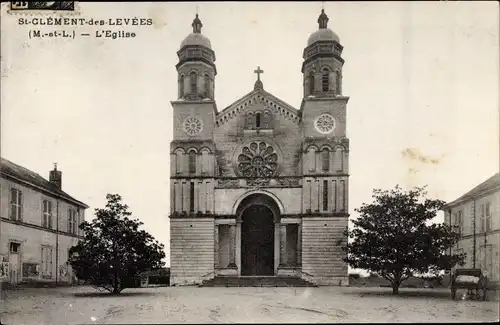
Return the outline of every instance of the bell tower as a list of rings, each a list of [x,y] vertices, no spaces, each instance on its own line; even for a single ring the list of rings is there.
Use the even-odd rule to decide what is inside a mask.
[[[343,48],[337,34],[327,27],[329,19],[323,8],[317,20],[319,29],[310,36],[308,40],[307,47],[304,49],[303,56],[304,61],[302,66],[304,98],[313,97],[331,98],[342,94],[342,68],[344,61],[341,56]]]
[[[303,53],[302,71],[303,75],[303,98],[300,111],[302,116],[302,213],[306,216],[302,220],[302,234],[311,234],[304,237],[302,246],[316,248],[309,251],[303,251],[303,258],[303,271],[327,283],[332,282],[347,283],[347,265],[338,260],[338,256],[342,254],[343,239],[338,234],[348,226],[348,162],[349,142],[346,136],[346,105],[349,98],[342,95],[342,71],[344,60],[341,55],[343,49],[338,35],[328,27],[329,19],[323,8],[317,20],[319,28],[310,35]],[[339,241],[333,243],[322,238],[332,238],[338,235]],[[321,266],[325,263],[336,265],[326,270]],[[322,255],[322,260],[314,259],[316,255]],[[316,234],[321,230],[321,236]]]
[[[214,79],[216,74],[215,55],[209,39],[201,33],[203,25],[197,13],[192,23],[192,32],[183,40],[177,53],[179,60],[176,66],[178,74],[178,99],[171,102],[173,109],[173,140],[170,145],[171,191],[171,212],[175,215],[181,214],[187,216],[203,214],[213,212],[213,179],[216,169],[214,156],[215,148],[213,139],[214,123],[217,110],[214,98]]]
[[[214,99],[214,91],[215,77],[217,73],[215,63],[215,54],[211,47],[211,43],[209,39],[201,33],[203,25],[197,13],[192,23],[192,33],[187,36],[181,44],[181,48],[177,53],[179,61],[176,66],[178,73],[178,99],[191,100]]]

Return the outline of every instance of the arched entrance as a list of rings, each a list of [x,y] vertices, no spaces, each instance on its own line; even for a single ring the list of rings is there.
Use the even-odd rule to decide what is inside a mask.
[[[275,223],[279,221],[279,209],[275,201],[267,195],[259,193],[250,195],[241,202],[238,208],[237,215],[241,225],[241,276],[254,276],[258,275],[265,276],[275,275],[275,243],[276,239],[275,232]]]
[[[263,205],[252,205],[244,210],[242,215],[241,236],[241,275],[274,275],[274,224],[272,211],[267,207]]]

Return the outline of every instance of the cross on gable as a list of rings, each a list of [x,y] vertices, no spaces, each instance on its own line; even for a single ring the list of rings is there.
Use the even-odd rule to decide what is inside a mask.
[[[255,72],[258,76],[258,80],[260,80],[260,74],[264,72],[264,71],[260,69],[260,67],[259,65],[255,71],[254,69],[254,74]]]

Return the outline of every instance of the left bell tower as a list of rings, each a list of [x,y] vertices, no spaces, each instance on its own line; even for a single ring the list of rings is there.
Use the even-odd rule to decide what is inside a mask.
[[[178,99],[195,100],[214,99],[214,84],[216,73],[215,58],[215,54],[211,47],[210,39],[200,33],[203,25],[197,14],[192,24],[193,32],[187,36],[181,44],[181,48],[177,53],[179,61],[176,67],[178,74]]]
[[[192,32],[183,40],[177,53],[179,61],[176,65],[178,76],[177,100],[171,102],[173,109],[173,140],[170,144],[170,245],[171,281],[172,285],[200,282],[203,277],[213,273],[214,265],[214,180],[216,167],[214,158],[215,148],[213,136],[215,118],[217,111],[214,96],[216,70],[214,53],[209,39],[201,33],[203,25],[197,13],[192,23]],[[195,246],[190,243],[200,243]]]
[[[214,96],[216,70],[215,61],[215,54],[212,49],[210,40],[200,32],[203,25],[197,13],[192,23],[192,32],[183,40],[177,53],[179,60],[175,67],[178,73],[178,99],[171,102],[173,109],[173,140],[171,144],[171,212],[183,213],[188,215],[213,212],[213,180],[215,169],[213,133],[215,117],[217,111]]]

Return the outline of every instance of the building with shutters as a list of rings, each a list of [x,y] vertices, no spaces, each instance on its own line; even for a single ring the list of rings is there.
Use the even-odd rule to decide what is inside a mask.
[[[173,140],[171,144],[170,233],[171,285],[198,283],[216,277],[272,276],[276,277],[292,276],[301,278],[319,285],[343,285],[348,283],[348,267],[342,260],[344,254],[341,249],[347,240],[343,233],[348,225],[349,140],[346,131],[346,106],[349,98],[342,93],[343,48],[338,35],[327,26],[329,20],[323,9],[318,19],[319,28],[311,34],[304,49],[301,71],[303,76],[303,100],[298,109],[266,91],[261,75],[264,71],[256,67],[257,80],[252,90],[224,109],[218,110],[214,93],[217,72],[215,52],[210,41],[201,31],[203,25],[197,14],[192,24],[192,31],[181,44],[178,53],[178,98],[171,102],[173,109]]]
[[[493,285],[498,285],[500,282],[500,260],[499,256],[500,234],[500,173],[497,173],[487,180],[472,189],[460,197],[453,201],[448,203],[443,209],[445,213],[445,223],[455,227],[461,234],[461,239],[453,249],[454,253],[466,253],[466,265],[457,267],[464,268],[479,268],[487,272],[489,278]]]
[[[22,282],[36,281],[57,282],[71,282],[75,281],[70,268],[67,264],[69,249],[81,240],[82,232],[78,227],[80,223],[84,221],[85,211],[89,206],[75,199],[62,190],[62,172],[55,167],[49,174],[49,180],[30,170],[2,158],[1,162],[0,197],[0,258],[2,265],[0,276],[0,281],[9,282],[15,284]]]

